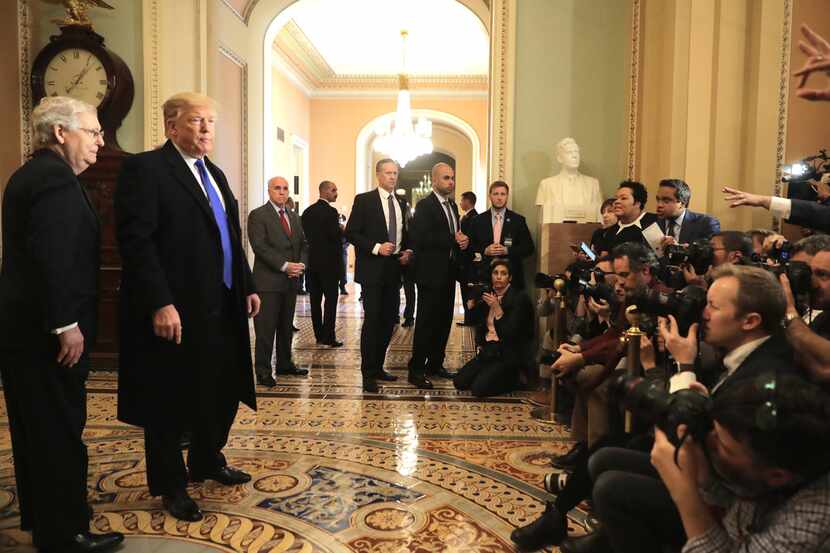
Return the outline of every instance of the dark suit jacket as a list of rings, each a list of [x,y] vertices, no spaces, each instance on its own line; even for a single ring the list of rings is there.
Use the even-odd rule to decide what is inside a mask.
[[[823,205],[816,202],[796,199],[791,199],[791,213],[788,221],[789,223],[806,227],[824,232],[830,232],[830,206]]]
[[[627,227],[617,234],[619,229],[619,222],[608,229],[606,236],[608,240],[608,244],[612,251],[615,246],[627,242],[634,241],[648,245],[642,234],[641,229],[635,226]],[[645,212],[640,222],[643,231],[652,224],[659,221],[657,217],[654,213]]]
[[[307,250],[304,232],[299,216],[292,210],[286,209],[285,213],[291,229],[291,237],[287,235],[280,222],[278,212],[270,201],[250,212],[248,220],[248,235],[255,257],[253,272],[254,285],[258,292],[285,292],[299,290],[299,278],[290,278],[280,269],[286,262],[307,263]]]
[[[325,278],[340,279],[344,274],[343,252],[342,243],[343,233],[340,228],[339,215],[336,209],[323,199],[319,200],[307,208],[303,213],[301,219],[308,246],[308,271],[316,272]]]
[[[472,221],[478,214],[475,208],[472,208],[461,217],[460,221],[460,225],[461,231],[469,236],[469,226]]]
[[[508,249],[507,257],[510,263],[512,279],[512,286],[522,289],[524,288],[524,276],[523,261],[534,253],[535,247],[524,217],[506,208],[500,243],[504,244],[506,237],[512,237],[512,244]],[[488,209],[475,217],[470,224],[471,240],[471,246],[473,252],[482,256],[483,261],[480,265],[481,272],[480,276],[485,282],[489,280],[489,263],[492,258],[485,255],[484,251],[493,241],[492,210]]]
[[[796,374],[801,372],[797,367],[794,360],[794,351],[782,332],[776,332],[767,341],[753,351],[744,361],[730,376],[726,377],[713,393],[721,393],[736,382],[743,380],[756,378],[765,373],[787,373]],[[721,362],[720,369],[724,370]]]
[[[418,202],[412,222],[411,243],[416,256],[415,263],[416,282],[419,286],[438,287],[457,279],[462,258],[462,252],[451,231],[446,214],[436,194],[432,192]],[[451,202],[451,207],[457,226],[460,230],[457,205]]]
[[[58,154],[48,149],[35,151],[32,158],[11,176],[3,198],[2,218],[3,230],[3,256],[0,274],[0,346],[7,348],[22,348],[49,338],[51,330],[77,322],[85,338],[85,352],[92,346],[96,332],[100,237],[98,219],[90,202],[72,169]]]
[[[397,258],[390,256],[386,257],[373,254],[374,245],[389,242],[388,228],[381,203],[380,193],[376,189],[356,196],[346,227],[346,238],[355,246],[355,281],[361,284],[380,284],[386,282],[401,282],[401,267]],[[402,225],[401,250],[409,249],[409,224],[406,216],[407,204],[395,195],[401,209]]]
[[[530,299],[523,290],[516,288],[512,284],[501,300],[501,305],[504,312],[502,318],[493,322],[501,344],[502,352],[508,354],[505,362],[512,366],[526,366],[530,359],[531,355],[530,347],[534,337],[534,310]],[[487,319],[489,312],[489,306],[483,301],[479,301],[470,314],[472,320],[476,325],[476,341],[479,346],[483,344],[487,331]]]
[[[218,322],[227,303],[228,292],[222,281],[223,259],[219,230],[203,189],[173,144],[169,141],[161,148],[131,156],[123,164],[115,195],[115,207],[118,241],[123,264],[120,311],[120,336],[118,417],[122,421],[140,426],[168,424],[187,426],[198,412],[198,391],[205,386],[218,386],[252,408],[256,407],[246,304],[246,296],[254,292],[253,280],[242,245],[238,206],[223,172],[205,157],[205,164],[222,193],[228,219],[233,259],[230,324],[234,326],[238,340],[216,345]],[[155,310],[169,304],[175,305],[182,321],[182,343],[178,345],[153,335],[152,320]],[[224,347],[238,365],[232,381],[220,381],[222,356],[216,356],[217,347]]]
[[[717,218],[704,214],[693,212],[687,209],[680,229],[679,242],[682,244],[687,244],[700,239],[708,239],[715,234],[720,233],[720,224]],[[659,224],[665,235],[668,231],[668,219],[659,219]]]

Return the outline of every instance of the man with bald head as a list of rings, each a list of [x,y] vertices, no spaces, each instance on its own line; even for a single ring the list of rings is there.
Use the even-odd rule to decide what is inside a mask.
[[[160,148],[132,156],[124,161],[115,196],[117,234],[122,261],[118,419],[144,428],[147,478],[151,496],[162,496],[163,506],[174,518],[198,522],[204,516],[185,490],[189,481],[214,480],[229,486],[249,481],[251,476],[228,465],[222,453],[240,401],[256,409],[247,318],[257,315],[260,304],[242,244],[238,205],[224,173],[207,157],[213,149],[217,114],[214,99],[196,93],[179,93],[162,105],[167,142]],[[186,430],[192,433],[186,468],[178,440]]]
[[[409,382],[419,388],[430,389],[434,386],[427,376],[453,377],[443,366],[446,345],[452,323],[456,281],[460,277],[461,252],[469,247],[469,239],[460,229],[458,209],[452,198],[455,190],[455,177],[453,168],[445,163],[438,163],[432,169],[431,176],[433,192],[418,202],[412,222],[411,241],[415,255],[415,278],[418,289],[418,299],[413,354],[409,364]]]
[[[288,206],[289,186],[285,178],[278,176],[269,180],[267,188],[269,201],[251,212],[248,219],[248,236],[255,255],[253,274],[255,286],[262,300],[262,305],[258,316],[254,318],[256,336],[255,355],[255,370],[258,384],[271,388],[277,384],[272,375],[272,355],[276,339],[276,375],[306,376],[309,371],[296,367],[292,360],[292,328],[297,294],[300,288],[300,278],[304,273],[307,260],[307,246],[301,222],[295,211]]]

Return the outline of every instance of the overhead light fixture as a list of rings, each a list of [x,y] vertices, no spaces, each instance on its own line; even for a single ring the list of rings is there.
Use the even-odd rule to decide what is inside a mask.
[[[388,118],[381,121],[375,130],[376,136],[374,143],[374,150],[395,160],[402,168],[419,156],[433,152],[432,133],[432,122],[422,116],[413,124],[408,78],[406,74],[406,41],[409,35],[405,29],[400,32],[402,40],[402,70],[399,76],[399,90],[397,98],[397,107],[394,118]]]

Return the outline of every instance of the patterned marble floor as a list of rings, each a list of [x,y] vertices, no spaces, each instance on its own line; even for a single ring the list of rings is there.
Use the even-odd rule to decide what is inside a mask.
[[[385,366],[400,378],[376,395],[362,394],[359,367],[359,334],[361,310],[353,284],[349,284],[350,295],[339,297],[337,335],[347,344],[334,350],[315,346],[306,296],[299,300],[294,348],[296,364],[311,370],[308,378],[281,377],[275,389],[258,388],[258,412],[241,407],[226,452],[230,463],[253,474],[251,483],[228,488],[209,482],[188,489],[207,514],[201,523],[182,523],[165,514],[159,500],[148,495],[145,478],[142,432],[116,420],[116,378],[112,373],[93,373],[88,384],[89,417],[85,437],[90,453],[89,494],[95,510],[93,530],[124,532],[128,538],[120,551],[131,553],[234,551],[250,553],[402,553],[407,552],[496,553],[514,550],[508,536],[513,529],[538,517],[548,496],[541,486],[551,457],[570,447],[564,427],[536,423],[530,416],[531,406],[522,392],[483,401],[454,390],[450,381],[438,380],[434,391],[419,390],[407,385],[405,366],[410,354],[412,330],[398,327]],[[20,531],[5,403],[0,402],[0,551],[32,552],[30,535]],[[445,366],[455,370],[473,355],[470,330],[453,325]],[[582,533],[583,512],[571,512],[571,533]]]

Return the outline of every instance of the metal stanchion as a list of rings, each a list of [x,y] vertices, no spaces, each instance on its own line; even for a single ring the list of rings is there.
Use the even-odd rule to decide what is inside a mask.
[[[554,348],[558,348],[560,344],[564,341],[564,328],[565,324],[563,318],[566,308],[565,301],[565,297],[563,293],[566,283],[563,279],[557,278],[554,282],[554,288],[556,292],[554,297],[553,326],[551,330],[551,337]],[[554,424],[555,420],[557,393],[557,381],[555,373],[551,372],[550,398],[549,405],[535,408],[531,412],[531,416],[539,422],[549,424]]]
[[[636,305],[626,307],[625,314],[630,326],[622,338],[623,341],[626,345],[626,371],[629,376],[638,376],[642,375],[642,366],[640,360],[640,355],[641,337],[646,334],[639,327],[641,316]],[[625,410],[625,432],[630,433],[632,428],[633,420],[632,414],[629,410]]]

